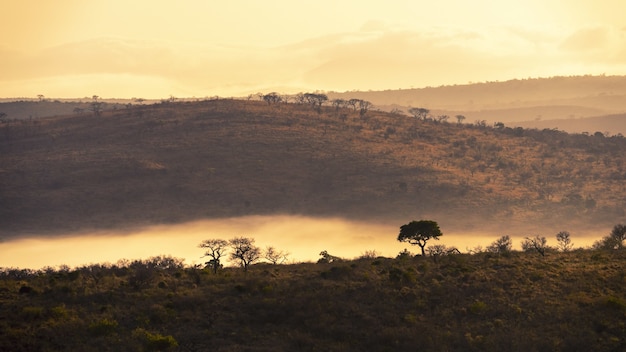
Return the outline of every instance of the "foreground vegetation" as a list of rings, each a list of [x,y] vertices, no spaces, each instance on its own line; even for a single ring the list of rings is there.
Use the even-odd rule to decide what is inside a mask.
[[[393,259],[365,255],[360,259],[284,265],[261,264],[251,265],[246,272],[238,268],[206,269],[186,267],[177,259],[162,256],[142,261],[121,261],[113,265],[93,265],[72,269],[66,267],[36,271],[3,268],[0,281],[0,351],[43,351],[66,350],[95,351],[143,350],[202,351],[322,351],[388,351],[409,350],[456,351],[615,351],[626,349],[626,252],[622,250],[597,250],[549,251],[543,257],[534,252],[511,252],[444,255],[433,261],[431,257],[400,255]]]

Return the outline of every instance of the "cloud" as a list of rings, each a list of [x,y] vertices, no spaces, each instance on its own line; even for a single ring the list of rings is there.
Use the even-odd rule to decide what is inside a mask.
[[[106,97],[122,97],[131,89],[136,91],[131,96],[157,97],[176,96],[239,95],[271,89],[287,92],[314,90],[392,89],[517,78],[577,74],[626,74],[626,36],[623,29],[604,26],[586,27],[568,32],[558,31],[548,27],[521,27],[505,26],[466,29],[462,27],[445,26],[406,30],[370,20],[356,31],[325,35],[277,47],[228,46],[199,43],[169,42],[165,40],[133,40],[121,38],[100,38],[63,44],[36,52],[26,53],[5,49],[0,52],[0,81],[0,95],[11,96],[44,94],[48,96],[81,96],[96,94]]]
[[[603,27],[594,27],[590,28],[586,28],[580,29],[565,39],[561,45],[561,48],[568,51],[581,52],[604,49],[609,42],[609,36],[610,34],[608,29]]]

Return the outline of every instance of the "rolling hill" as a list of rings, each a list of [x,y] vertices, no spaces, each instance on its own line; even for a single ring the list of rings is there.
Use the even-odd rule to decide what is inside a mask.
[[[401,222],[418,218],[435,218],[449,229],[482,229],[542,231],[599,227],[604,231],[625,218],[626,140],[622,137],[574,135],[559,131],[485,126],[419,120],[401,115],[369,110],[364,116],[351,110],[323,107],[318,111],[306,105],[216,99],[196,102],[172,102],[107,111],[100,116],[83,114],[0,123],[0,235],[5,238],[29,234],[63,234],[94,229],[121,229],[152,224],[180,223],[197,219],[269,214],[297,214]]]
[[[329,93],[329,99],[352,97],[367,100],[386,112],[395,109],[405,111],[410,107],[421,107],[430,109],[433,115],[465,115],[467,123],[478,120],[485,120],[490,124],[501,122],[516,127],[520,121],[553,120],[551,124],[562,130],[578,133],[577,129],[567,129],[573,120],[607,115],[622,114],[626,112],[626,76],[574,76],[570,77],[559,77],[515,80],[413,89],[361,92]],[[591,133],[608,131],[613,134],[624,133],[624,125],[606,124],[596,119],[597,125],[585,130]]]

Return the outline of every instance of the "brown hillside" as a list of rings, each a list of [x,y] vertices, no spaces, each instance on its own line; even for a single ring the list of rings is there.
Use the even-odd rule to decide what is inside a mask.
[[[212,100],[200,102],[168,103],[107,112],[100,116],[72,116],[0,123],[0,233],[4,238],[27,233],[62,233],[90,229],[114,228],[256,214],[297,214],[401,221],[423,217],[434,217],[448,229],[538,227],[563,229],[597,224],[605,230],[623,219],[625,202],[626,146],[625,138],[571,135],[562,132],[483,127],[424,121],[370,110],[364,117],[350,110],[324,109],[319,113],[304,105],[227,100]]]

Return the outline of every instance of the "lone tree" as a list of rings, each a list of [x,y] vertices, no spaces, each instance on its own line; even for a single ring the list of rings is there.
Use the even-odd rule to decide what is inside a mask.
[[[430,112],[430,110],[425,108],[411,108],[407,111],[417,119],[420,119],[425,121],[427,119]]]
[[[213,268],[213,272],[216,273],[221,266],[220,259],[227,250],[228,242],[224,240],[220,239],[210,239],[206,240],[199,244],[199,248],[206,248],[205,255],[202,257],[207,257],[212,258],[204,264]]]
[[[261,256],[261,252],[260,248],[254,245],[254,239],[250,238],[241,237],[237,237],[232,239],[228,242],[232,250],[233,250],[230,255],[231,259],[240,261],[241,266],[243,267],[246,273],[249,265],[254,262],[258,260]]]
[[[563,252],[567,252],[572,249],[573,245],[570,238],[570,233],[566,231],[561,231],[556,235],[557,243],[558,243],[557,247]]]
[[[403,242],[407,242],[413,245],[417,245],[421,247],[422,256],[425,256],[425,247],[428,240],[433,239],[438,240],[442,234],[438,225],[437,222],[429,220],[421,220],[419,221],[413,221],[400,227],[400,232],[398,236],[398,241]]]

